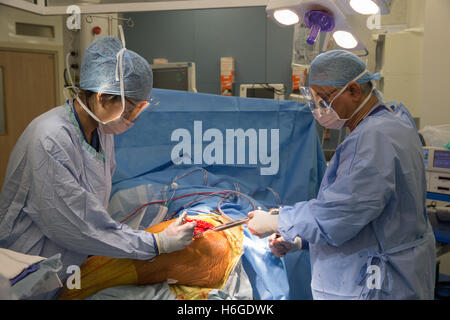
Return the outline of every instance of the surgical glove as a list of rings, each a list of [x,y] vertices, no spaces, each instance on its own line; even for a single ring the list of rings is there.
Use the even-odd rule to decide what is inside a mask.
[[[157,243],[159,254],[168,253],[175,251],[184,249],[191,244],[193,240],[194,230],[196,226],[196,222],[192,222],[186,223],[185,218],[187,214],[185,211],[176,221],[171,224],[163,231],[159,233],[154,234]]]
[[[268,212],[260,210],[256,210],[249,213],[248,216],[250,219],[248,223],[248,228],[252,234],[256,235],[261,238],[266,237],[274,233],[278,232],[278,214],[271,214]]]
[[[273,233],[269,238],[269,246],[273,255],[279,258],[283,257],[289,252],[293,252],[298,251],[302,249],[302,240],[300,237],[296,237],[294,241],[295,242],[289,242],[284,240],[284,239],[280,234],[276,233]]]

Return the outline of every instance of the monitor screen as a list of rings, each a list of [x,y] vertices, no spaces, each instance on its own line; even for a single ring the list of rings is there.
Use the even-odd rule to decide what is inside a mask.
[[[275,95],[275,89],[273,88],[247,88],[247,97],[252,98],[259,98],[274,99]]]
[[[441,168],[450,169],[450,151],[439,150],[435,150],[434,153],[434,159],[433,166],[437,168]]]
[[[153,70],[153,87],[155,88],[166,89],[187,91],[189,90],[188,77],[188,72],[187,68],[163,68],[159,69],[155,68]]]

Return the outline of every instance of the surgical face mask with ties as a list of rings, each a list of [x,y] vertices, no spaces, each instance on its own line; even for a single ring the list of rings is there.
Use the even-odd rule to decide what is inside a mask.
[[[333,102],[341,95],[344,93],[348,86],[352,81],[356,81],[364,75],[369,70],[365,70],[355,78],[344,86],[332,100],[329,104],[316,93],[312,88],[306,87],[301,87],[300,89],[301,93],[307,101],[308,105],[311,110],[315,119],[324,127],[330,129],[341,129],[347,121],[353,117],[359,111],[364,107],[370,98],[375,88],[373,85],[371,92],[361,104],[355,110],[350,117],[345,119],[341,119],[337,113],[332,107]]]

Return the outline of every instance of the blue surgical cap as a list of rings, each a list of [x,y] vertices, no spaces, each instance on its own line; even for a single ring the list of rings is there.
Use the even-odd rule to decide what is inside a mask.
[[[80,77],[80,89],[108,94],[121,95],[120,86],[120,81],[116,80],[117,53],[123,48],[122,43],[118,38],[110,36],[106,36],[97,39],[90,44],[85,52],[82,63]],[[151,68],[147,61],[142,57],[136,53],[128,49],[123,52],[123,70],[124,92],[124,96],[137,100],[149,100],[152,89],[153,81],[153,76]]]
[[[366,70],[366,65],[358,56],[350,52],[343,50],[330,50],[319,55],[312,61],[309,74],[309,85],[328,86],[344,86],[348,83],[353,80],[365,70]],[[379,80],[380,76],[379,73],[373,74],[368,71],[355,82],[360,83],[365,83],[374,80]]]

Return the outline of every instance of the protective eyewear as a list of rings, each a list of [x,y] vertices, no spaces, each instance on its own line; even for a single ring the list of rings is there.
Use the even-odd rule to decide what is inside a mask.
[[[309,87],[301,87],[300,90],[301,93],[309,107],[312,112],[317,115],[330,112],[334,101],[338,97],[348,88],[345,85],[338,93],[334,95],[334,93],[340,88],[336,88],[325,97],[323,97],[313,89]],[[331,95],[333,97],[331,100]]]
[[[320,113],[325,112],[330,108],[330,104],[329,104],[322,98],[312,89],[309,87],[300,87],[300,92],[309,108],[310,108],[311,112],[316,113]]]
[[[127,102],[125,105],[125,109],[122,115],[122,117],[130,121],[135,121],[145,112],[143,111],[148,111],[153,110],[158,104],[159,106],[159,102],[152,98],[147,101],[142,101],[137,103],[133,101],[129,98],[125,96],[125,101]]]

